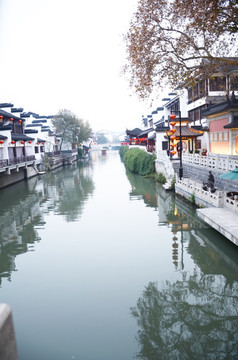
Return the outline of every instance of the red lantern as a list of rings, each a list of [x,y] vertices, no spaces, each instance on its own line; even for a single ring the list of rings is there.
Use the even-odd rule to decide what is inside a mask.
[[[173,121],[171,122],[170,123],[171,126],[175,126],[176,124],[177,123]]]
[[[10,117],[10,121],[13,121],[15,119],[11,118]]]
[[[28,141],[29,144],[33,143],[31,142],[33,141]]]
[[[22,122],[22,120],[21,120],[18,121],[20,125]]]
[[[176,139],[176,137],[177,136],[173,135],[170,137],[170,141],[171,139],[172,141]]]
[[[177,132],[176,131],[176,129],[171,129],[170,131],[173,133]]]
[[[177,144],[173,143],[169,145],[173,148],[177,147],[176,146],[176,145]]]
[[[175,114],[171,114],[170,117],[173,121],[176,117],[176,115]]]
[[[12,139],[11,144],[15,144],[15,141],[13,140]]]
[[[0,140],[0,144],[3,144],[5,142],[2,140]]]
[[[37,142],[37,145],[39,145],[39,142]]]
[[[24,141],[21,141],[21,144],[24,144]]]
[[[42,145],[44,145],[44,142],[42,142]]]
[[[3,120],[3,116],[1,114],[0,116],[0,120]]]
[[[175,155],[176,153],[176,151],[174,150],[169,152],[172,154],[170,155]]]

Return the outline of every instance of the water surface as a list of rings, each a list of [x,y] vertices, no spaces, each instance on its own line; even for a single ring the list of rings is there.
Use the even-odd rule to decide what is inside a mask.
[[[89,360],[131,360],[137,357],[150,360],[165,359],[237,359],[238,321],[238,272],[237,249],[218,233],[199,220],[194,209],[149,179],[127,173],[117,151],[111,151],[104,157],[98,152],[92,153],[92,161],[86,165],[75,164],[13,186],[0,192],[1,223],[0,234],[0,302],[7,302],[12,307],[20,360],[64,360],[68,359]]]

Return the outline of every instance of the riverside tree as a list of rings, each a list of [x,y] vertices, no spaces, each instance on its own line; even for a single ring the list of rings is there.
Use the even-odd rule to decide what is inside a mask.
[[[72,144],[81,142],[86,141],[91,137],[92,131],[87,121],[85,122],[81,119],[80,119],[73,113],[70,110],[64,109],[59,111],[57,115],[53,117],[52,122],[55,129],[56,134],[60,136],[61,140],[60,150],[62,147],[63,143],[68,143]]]
[[[130,84],[142,99],[151,94],[154,87],[168,84],[174,88],[185,83],[192,83],[196,76],[207,77],[222,69],[224,73],[234,65],[238,66],[238,43],[237,39],[238,31],[238,0],[139,0],[136,11],[131,20],[129,29],[125,37],[127,56],[127,62],[124,68],[124,72],[129,74]]]

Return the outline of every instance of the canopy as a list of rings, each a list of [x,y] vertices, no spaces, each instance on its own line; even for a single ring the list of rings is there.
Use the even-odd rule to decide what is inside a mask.
[[[231,180],[238,180],[238,168],[235,168],[235,169],[229,172],[219,175],[219,178]]]

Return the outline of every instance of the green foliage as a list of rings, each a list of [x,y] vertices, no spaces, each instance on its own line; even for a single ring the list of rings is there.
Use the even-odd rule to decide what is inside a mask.
[[[155,155],[151,155],[142,150],[135,148],[136,149],[131,149],[125,152],[124,157],[124,161],[125,165],[128,169],[129,170],[134,173],[145,176],[155,172]]]
[[[61,137],[61,148],[63,143],[70,143],[70,144],[83,142],[88,140],[91,135],[92,131],[88,123],[83,121],[82,119],[77,118],[75,114],[70,111],[65,109],[59,111],[57,115],[52,119],[52,123],[54,127],[56,134]]]
[[[84,153],[82,148],[78,148],[78,155],[79,159],[82,159]]]
[[[119,153],[122,160],[124,160],[125,153],[129,150],[129,146],[125,145],[127,146],[123,145],[125,146],[121,146],[119,150]]]
[[[150,177],[153,177],[154,180],[159,183],[164,184],[166,183],[166,179],[164,175],[161,173],[155,173]]]

